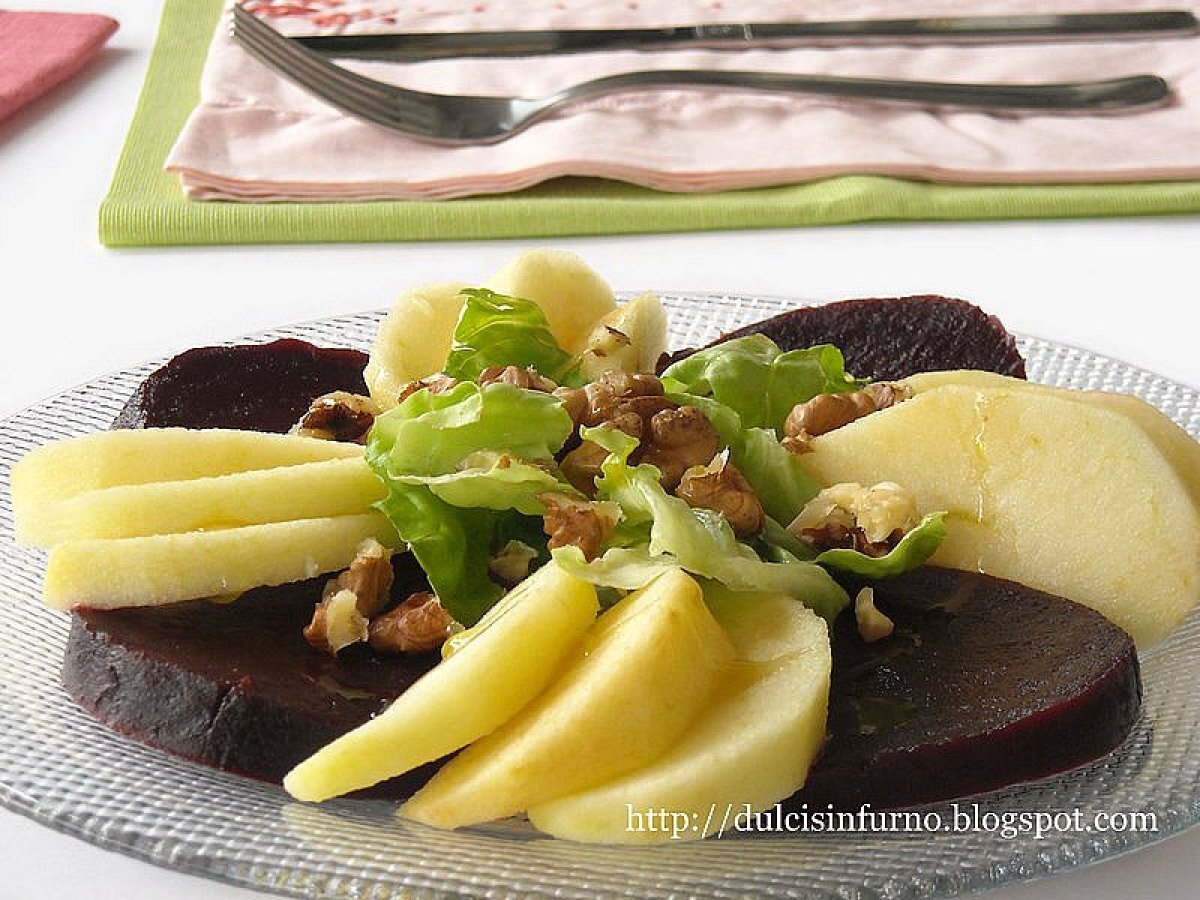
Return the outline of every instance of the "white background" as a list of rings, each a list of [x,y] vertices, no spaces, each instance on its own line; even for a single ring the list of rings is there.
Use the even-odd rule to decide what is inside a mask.
[[[931,292],[966,298],[999,315],[1011,329],[1090,347],[1186,382],[1200,385],[1200,359],[1196,347],[1196,269],[1200,248],[1200,221],[1194,218],[935,225],[891,224],[800,230],[499,242],[107,250],[96,239],[96,209],[107,187],[137,96],[157,24],[157,5],[141,0],[88,0],[88,11],[109,13],[123,24],[103,55],[85,74],[0,126],[0,289],[5,325],[0,360],[0,416],[99,374],[190,347],[293,321],[385,307],[403,287],[425,280],[480,281],[525,246],[542,245],[576,250],[620,290],[723,291],[829,299]],[[0,897],[99,900],[154,897],[227,899],[257,895],[161,869],[62,836],[0,809],[0,856],[5,862]],[[1084,897],[1112,900],[1194,897],[1200,878],[1200,828],[1159,846],[1073,874],[995,892],[1001,899]],[[23,8],[79,10],[72,0],[24,0]]]

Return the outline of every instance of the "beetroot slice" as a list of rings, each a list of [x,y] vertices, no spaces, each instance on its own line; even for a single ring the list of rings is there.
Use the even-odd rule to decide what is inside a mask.
[[[148,377],[118,415],[114,428],[144,428],[177,426],[192,428],[231,428],[284,433],[302,417],[315,397],[337,390],[366,394],[362,373],[368,357],[358,350],[321,348],[300,340],[283,339],[267,344],[195,348],[178,355]]]
[[[61,675],[67,692],[102,723],[143,743],[207,765],[274,782],[317,749],[377,714],[438,661],[437,653],[391,657],[377,656],[363,645],[347,649],[335,658],[310,647],[302,636],[326,577],[294,584],[251,591],[229,604],[195,601],[158,608],[75,611]],[[408,795],[427,780],[434,768],[426,766],[374,791],[388,795]],[[428,588],[418,567],[396,565],[400,594]]]
[[[793,806],[808,802],[809,809],[907,806],[968,795],[1064,771],[1107,754],[1122,742],[1137,719],[1141,695],[1138,661],[1130,636],[1096,612],[1075,603],[1009,581],[975,573],[925,567],[895,579],[873,582],[876,605],[897,623],[893,636],[871,644],[862,641],[850,612],[840,616],[833,631],[833,670],[828,743],[805,788],[790,801]],[[852,592],[866,582],[847,584]]]
[[[932,295],[910,297],[859,299],[799,308],[730,332],[714,343],[755,333],[765,334],[784,350],[801,349],[820,344],[833,344],[844,352],[847,370],[858,377],[879,380],[895,380],[918,372],[963,369],[985,370],[1020,378],[1026,377],[1025,364],[1012,337],[997,318],[964,301]]]

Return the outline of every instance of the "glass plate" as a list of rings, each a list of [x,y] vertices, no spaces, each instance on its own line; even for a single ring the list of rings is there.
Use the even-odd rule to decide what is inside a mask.
[[[292,803],[281,789],[178,760],[114,735],[80,711],[59,687],[59,668],[69,617],[43,608],[37,599],[44,555],[12,546],[8,471],[15,460],[40,443],[103,428],[156,362],[96,380],[0,421],[0,803],[43,824],[149,862],[250,887],[301,897],[428,897],[454,895],[590,897],[600,894],[632,896],[944,897],[1075,868],[1170,836],[1200,819],[1200,659],[1190,650],[1200,642],[1200,619],[1196,615],[1142,660],[1145,685],[1144,713],[1126,744],[1110,756],[1065,775],[975,798],[979,813],[1074,812],[1090,822],[1094,813],[1153,813],[1157,831],[1131,833],[1055,832],[1004,837],[995,832],[767,834],[647,848],[588,846],[540,838],[528,825],[514,821],[449,834],[397,820],[388,802],[336,801],[317,807]],[[1033,380],[1075,388],[1125,391],[1139,394],[1200,436],[1200,393],[1129,365],[1063,344],[1027,337],[1019,342]],[[793,305],[783,299],[692,294],[663,298],[673,316],[676,347],[700,345],[730,327],[777,313]],[[368,347],[381,315],[365,314],[303,324],[253,336],[252,341],[292,336],[327,345]],[[944,804],[926,808],[952,822],[952,806]]]

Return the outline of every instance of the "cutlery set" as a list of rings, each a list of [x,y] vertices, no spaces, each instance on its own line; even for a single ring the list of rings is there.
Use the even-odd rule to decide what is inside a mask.
[[[738,89],[839,97],[851,100],[1007,111],[1122,113],[1154,107],[1170,99],[1171,87],[1157,75],[1143,74],[1099,80],[1052,83],[959,83],[751,71],[669,69],[625,72],[572,85],[552,95],[538,98],[438,94],[404,88],[362,76],[331,61],[346,58],[410,62],[461,57],[510,57],[607,50],[694,48],[733,50],[750,48],[892,43],[910,44],[983,43],[1196,36],[1200,25],[1190,12],[1173,10],[1057,15],[999,16],[702,25],[671,28],[343,35],[287,37],[235,3],[230,34],[251,54],[317,96],[348,113],[427,142],[442,144],[481,144],[502,141],[567,106],[596,97],[634,90],[673,88]]]

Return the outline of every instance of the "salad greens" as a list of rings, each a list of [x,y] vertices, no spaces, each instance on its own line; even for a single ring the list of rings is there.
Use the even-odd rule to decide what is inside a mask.
[[[662,377],[666,391],[713,398],[738,413],[745,428],[769,428],[782,435],[785,420],[793,407],[820,394],[860,390],[867,383],[855,379],[846,372],[842,352],[831,345],[820,345],[807,349],[784,352],[765,335],[750,335],[699,351],[668,367]]]
[[[453,337],[451,351],[443,371],[449,376],[466,380],[475,379],[490,366],[506,366],[533,367],[541,374],[561,384],[576,386],[582,383],[579,373],[579,361],[560,347],[554,337],[542,308],[530,301],[503,295],[484,289],[465,289],[466,301]]]
[[[818,553],[779,523],[789,523],[820,488],[777,437],[791,408],[821,393],[853,391],[862,385],[845,372],[842,354],[831,345],[784,353],[766,337],[751,335],[695,354],[667,368],[662,379],[670,401],[698,407],[714,426],[731,461],[752,485],[767,515],[762,533],[741,541],[720,513],[692,506],[663,489],[657,467],[630,463],[640,441],[612,427],[580,428],[580,438],[607,450],[596,485],[596,499],[617,505],[621,518],[597,558],[588,561],[578,546],[557,547],[552,557],[569,572],[610,591],[639,589],[669,567],[680,567],[727,591],[786,593],[830,620],[849,602],[845,593],[824,567],[884,578],[920,565],[946,534],[941,514],[929,515],[886,556],[874,559],[848,549]],[[482,290],[468,290],[444,373],[460,381],[439,393],[423,388],[377,418],[366,447],[366,459],[389,489],[380,506],[424,569],[443,606],[462,625],[473,626],[504,592],[488,572],[494,555],[514,539],[536,550],[540,562],[549,558],[542,523],[545,493],[581,494],[566,481],[554,460],[574,434],[574,424],[558,396],[501,383],[481,385],[474,382],[489,366],[527,366],[561,384],[580,385],[579,361],[557,345],[541,309],[531,302]]]

